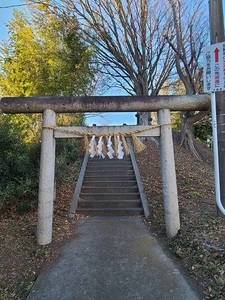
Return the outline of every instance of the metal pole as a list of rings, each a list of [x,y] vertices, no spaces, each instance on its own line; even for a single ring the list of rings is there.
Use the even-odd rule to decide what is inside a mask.
[[[52,237],[53,210],[54,194],[54,184],[55,162],[55,141],[52,129],[43,128],[42,131],[41,154],[40,165],[39,190],[38,209],[38,214],[37,237],[37,243],[40,245],[45,245],[51,243]],[[56,125],[56,115],[54,111],[48,109],[43,112],[43,127],[54,126]]]
[[[163,195],[165,216],[166,230],[167,235],[170,239],[177,235],[180,228],[180,224],[179,211],[177,189],[176,176],[175,165],[173,144],[171,122],[170,113],[170,109],[160,109],[158,113],[158,121],[161,126],[160,145],[160,158],[162,178],[163,188]]]
[[[223,5],[222,0],[209,0],[209,8],[210,28],[210,34],[211,44],[219,43],[224,41],[224,28],[223,9]]]
[[[211,106],[213,134],[213,141],[214,159],[214,163],[215,181],[216,201],[218,207],[223,215],[225,215],[225,209],[222,204],[221,200],[220,181],[219,163],[218,148],[218,142],[217,127],[216,108],[216,100],[215,93],[212,93],[211,96]]]
[[[225,202],[225,155],[224,157],[225,149],[225,136],[224,132],[225,120],[225,92],[224,91],[220,92],[216,92],[211,95],[211,102],[213,125],[213,133],[214,155],[215,181],[216,198],[218,210],[218,214],[222,216],[224,214]],[[223,7],[222,0],[210,0],[209,3],[210,32],[211,44],[215,44],[220,42],[224,42],[224,30]]]

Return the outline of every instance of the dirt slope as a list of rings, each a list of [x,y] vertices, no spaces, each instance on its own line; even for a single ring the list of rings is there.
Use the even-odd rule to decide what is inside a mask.
[[[148,224],[154,233],[164,242],[174,255],[178,258],[193,277],[197,278],[206,296],[206,299],[225,299],[225,219],[217,216],[217,211],[215,202],[213,162],[213,157],[211,149],[206,148],[201,144],[198,145],[206,160],[204,163],[197,160],[186,150],[180,147],[176,139],[174,139],[174,148],[177,180],[181,225],[181,229],[177,238],[172,241],[166,240],[165,231],[163,206],[162,195],[162,187],[160,171],[159,149],[155,142],[146,141],[147,149],[139,154],[136,155],[142,179],[149,202],[151,218]]]

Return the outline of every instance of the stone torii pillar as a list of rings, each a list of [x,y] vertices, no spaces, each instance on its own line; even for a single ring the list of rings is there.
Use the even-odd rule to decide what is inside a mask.
[[[53,134],[54,133],[52,129],[44,128],[50,126],[56,126],[56,113],[50,109],[46,109],[43,113],[43,123],[42,134],[41,147],[40,170],[39,185],[38,208],[38,213],[37,236],[37,243],[40,245],[45,245],[51,243],[52,239],[53,212],[54,192],[55,168],[55,140]]]
[[[161,170],[163,189],[163,196],[165,217],[166,231],[167,237],[172,238],[176,236],[180,228],[179,208],[178,201],[177,188],[175,167],[174,152],[173,146],[172,131],[170,113],[170,109],[160,109],[158,112],[158,122],[161,127],[160,140],[160,156]]]

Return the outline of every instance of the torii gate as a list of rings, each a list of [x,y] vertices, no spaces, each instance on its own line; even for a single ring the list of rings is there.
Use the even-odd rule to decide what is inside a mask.
[[[158,135],[160,136],[160,155],[163,191],[163,198],[165,215],[166,231],[168,237],[171,238],[176,236],[180,228],[179,208],[178,201],[175,166],[170,111],[200,111],[207,110],[210,106],[210,97],[207,95],[187,95],[183,96],[106,96],[54,97],[33,97],[27,98],[9,97],[0,99],[0,108],[3,113],[13,114],[24,113],[43,113],[42,142],[41,149],[40,172],[39,187],[38,210],[37,241],[38,245],[45,245],[51,242],[52,234],[55,169],[55,138],[57,137],[56,122],[56,113],[98,112],[157,112],[160,131]],[[137,129],[139,126],[133,126]]]

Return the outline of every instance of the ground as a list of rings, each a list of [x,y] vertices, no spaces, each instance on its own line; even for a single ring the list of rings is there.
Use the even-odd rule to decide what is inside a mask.
[[[139,166],[143,184],[148,198],[151,217],[145,224],[171,254],[189,273],[191,277],[195,277],[205,295],[205,299],[225,299],[225,218],[218,217],[215,202],[213,164],[212,150],[199,144],[200,149],[204,154],[206,161],[200,162],[178,144],[174,137],[174,144],[178,190],[181,225],[181,229],[177,238],[170,240],[166,238],[163,209],[162,190],[160,172],[159,149],[155,141],[145,141],[147,149],[136,155]],[[1,214],[0,219],[1,234],[0,239],[0,300],[18,299],[25,299],[28,292],[42,268],[47,264],[51,264],[60,252],[60,248],[73,234],[74,223],[69,222],[67,217],[68,211],[79,170],[80,162],[71,166],[68,172],[68,176],[63,184],[58,186],[55,203],[54,226],[53,242],[49,245],[43,247],[36,245],[35,236],[37,215],[36,211],[18,215],[15,206]]]
[[[182,263],[188,271],[191,276],[196,278],[205,294],[205,299],[225,299],[225,219],[218,216],[215,201],[213,161],[212,151],[200,143],[197,145],[207,161],[201,162],[194,158],[188,151],[181,147],[175,137],[174,146],[179,204],[181,224],[181,229],[177,238],[170,240],[165,239],[165,230],[162,195],[162,186],[160,172],[159,152],[157,144],[151,141],[146,142],[147,146],[146,150],[136,156],[137,158],[142,179],[149,202],[151,218],[147,223],[153,232]]]

